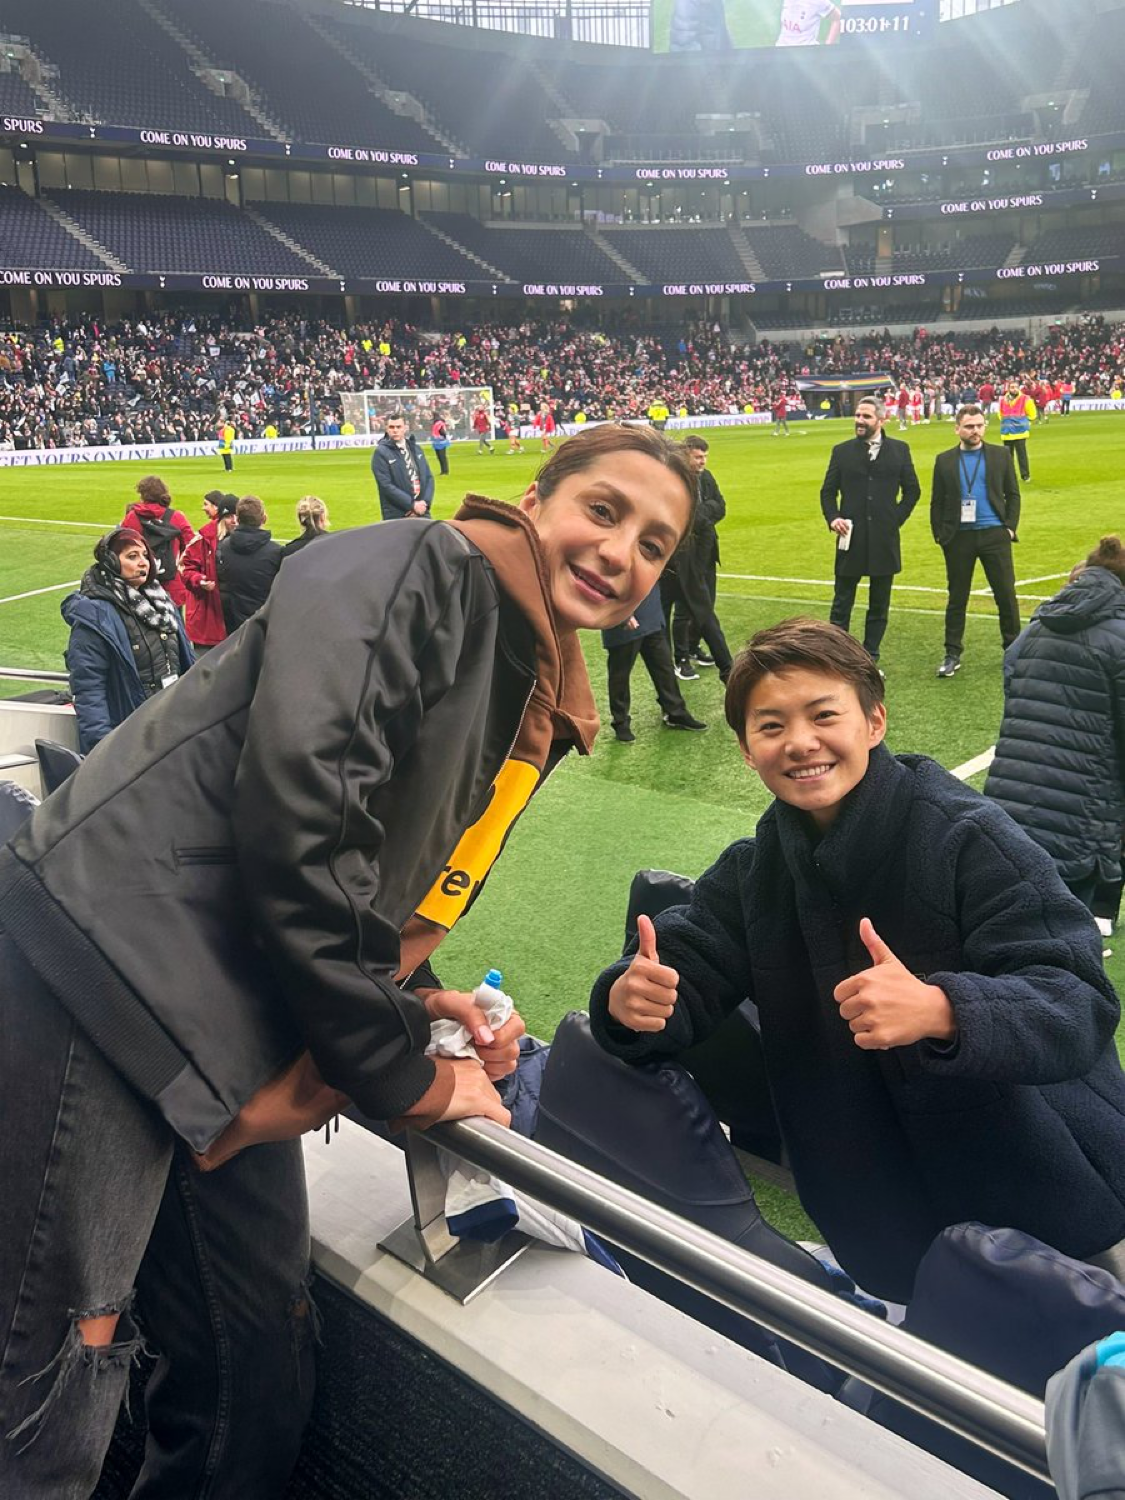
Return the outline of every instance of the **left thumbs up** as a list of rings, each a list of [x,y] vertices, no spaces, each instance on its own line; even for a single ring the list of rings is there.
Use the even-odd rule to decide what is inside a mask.
[[[848,1023],[857,1046],[865,1050],[885,1050],[927,1039],[950,1041],[956,1037],[957,1027],[952,1005],[943,990],[914,976],[878,934],[869,918],[863,917],[857,932],[872,961],[872,966],[841,982],[833,991],[842,1019]]]

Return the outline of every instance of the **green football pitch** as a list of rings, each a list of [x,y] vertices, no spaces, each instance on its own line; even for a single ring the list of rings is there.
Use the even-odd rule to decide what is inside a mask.
[[[606,729],[589,760],[570,756],[523,817],[478,903],[442,948],[440,973],[451,987],[471,988],[489,967],[499,967],[532,1032],[549,1037],[560,1015],[586,1004],[591,979],[620,948],[628,881],[638,867],[663,867],[696,876],[735,838],[750,833],[767,800],[723,721],[721,689],[713,670],[682,686],[691,710],[711,725],[706,735],[665,730],[641,663],[633,680],[635,745],[618,745]],[[850,423],[794,424],[789,438],[774,438],[768,428],[709,431],[710,461],[728,503],[721,531],[719,612],[732,647],[766,624],[803,612],[826,618],[831,595],[832,543],[819,511],[818,494],[830,447],[850,434]],[[67,636],[58,605],[80,577],[99,532],[119,522],[137,478],[158,471],[193,522],[202,522],[200,500],[206,489],[227,487],[218,458],[147,464],[117,462],[0,472],[0,665],[60,670]],[[963,767],[994,745],[1002,708],[1001,645],[993,603],[981,576],[971,603],[963,670],[949,682],[935,678],[943,641],[944,571],[928,527],[928,493],[934,455],[954,441],[947,423],[909,431],[924,497],[903,532],[903,571],[896,586],[884,653],[891,748],[930,754],[950,768]],[[1110,413],[1073,415],[1036,429],[1029,444],[1033,479],[1025,488],[1016,569],[1024,615],[1055,591],[1103,533],[1125,529],[1122,483],[1125,418]],[[231,488],[263,498],[277,538],[293,536],[295,502],[309,492],[326,500],[335,530],[365,524],[378,517],[367,452],[239,456]],[[436,514],[449,516],[466,490],[514,500],[535,474],[538,456],[481,455],[468,443],[451,450],[451,476],[438,479]],[[596,635],[585,642],[595,692],[605,710],[604,652]],[[1117,934],[1108,966],[1120,992],[1125,992],[1125,935]],[[781,1207],[779,1222],[798,1230],[800,1219]]]

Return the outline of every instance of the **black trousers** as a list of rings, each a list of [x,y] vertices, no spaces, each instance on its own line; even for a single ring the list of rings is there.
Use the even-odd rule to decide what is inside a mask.
[[[945,620],[945,655],[959,659],[962,653],[966,612],[976,564],[979,558],[998,608],[1001,637],[1005,647],[1012,643],[1020,632],[1019,610],[1016,595],[1011,538],[1007,528],[998,525],[977,529],[965,526],[943,548],[947,571],[948,597]]]
[[[221,454],[225,472],[233,472],[233,455],[229,452],[225,451]]]
[[[678,560],[676,573],[666,570],[661,579],[661,596],[667,620],[673,622],[673,644],[676,660],[686,660],[702,638],[724,679],[732,664],[732,655],[715,611],[714,598],[709,592],[706,572],[694,565],[690,555]]]
[[[442,448],[434,447],[433,451],[438,460],[440,467],[440,473],[443,475],[448,475],[450,471],[446,448]]]
[[[888,624],[890,600],[894,574],[869,576],[869,589],[863,641],[864,647],[873,660],[878,660],[882,641]],[[846,631],[850,631],[850,621],[860,577],[837,576],[829,621]]]
[[[654,686],[661,711],[674,716],[687,713],[687,707],[674,672],[673,661],[666,631],[661,630],[607,649],[608,690],[613,728],[630,727],[631,718],[630,676],[638,656],[642,658]]]
[[[1025,481],[1030,478],[1030,471],[1027,450],[1027,437],[1006,440],[1005,446],[1011,449],[1013,454],[1013,459],[1018,465],[1020,477]]]

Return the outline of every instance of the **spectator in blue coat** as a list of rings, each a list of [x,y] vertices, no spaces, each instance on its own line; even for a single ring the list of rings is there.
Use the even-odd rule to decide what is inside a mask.
[[[102,537],[95,548],[95,562],[82,579],[79,590],[65,598],[60,609],[71,631],[66,657],[82,752],[87,753],[148,698],[172,685],[194,663],[194,656],[174,602],[156,579],[155,559],[145,537],[130,527],[119,527]]]
[[[384,436],[374,450],[371,466],[378,488],[382,520],[429,516],[434,494],[434,479],[425,456],[412,434],[407,435],[404,413],[397,411],[386,415]]]

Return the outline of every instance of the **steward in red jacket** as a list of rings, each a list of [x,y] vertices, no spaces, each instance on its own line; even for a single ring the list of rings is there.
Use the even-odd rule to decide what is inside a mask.
[[[212,490],[204,498],[204,507],[209,519],[183,551],[180,560],[180,574],[187,593],[185,616],[186,632],[194,647],[214,647],[227,637],[218,583],[216,557],[221,523],[225,518],[234,516],[237,501],[234,495]]]
[[[121,524],[141,532],[145,536],[157,559],[158,579],[178,608],[184,608],[189,596],[178,571],[179,557],[194,535],[193,528],[183,513],[173,507],[171,494],[163,480],[156,476],[148,476],[137,483],[136,490],[140,498],[129,505]],[[170,550],[166,550],[145,526],[146,521],[162,522],[166,511],[170,512],[167,522],[178,530],[178,536],[171,539]]]

